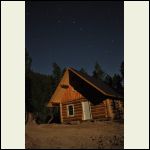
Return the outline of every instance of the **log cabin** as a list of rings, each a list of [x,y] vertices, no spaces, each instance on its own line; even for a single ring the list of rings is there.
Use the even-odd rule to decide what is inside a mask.
[[[47,105],[47,106],[51,108],[55,108],[59,109],[60,117],[60,122],[63,123],[70,123],[76,121],[83,122],[81,121],[92,120],[90,121],[97,120],[108,120],[123,119],[123,97],[107,85],[104,82],[95,80],[95,79],[88,75],[80,72],[72,68],[67,68],[62,78]]]

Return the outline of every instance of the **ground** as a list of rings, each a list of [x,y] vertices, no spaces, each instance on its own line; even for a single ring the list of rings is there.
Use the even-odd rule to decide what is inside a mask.
[[[123,149],[124,145],[124,127],[123,123],[114,122],[108,121],[99,121],[95,122],[85,122],[78,124],[67,125],[63,124],[43,124],[39,125],[33,124],[26,125],[26,137],[25,135],[26,141],[26,150],[27,148],[34,149],[34,148],[41,149],[65,149],[63,148],[70,149]]]

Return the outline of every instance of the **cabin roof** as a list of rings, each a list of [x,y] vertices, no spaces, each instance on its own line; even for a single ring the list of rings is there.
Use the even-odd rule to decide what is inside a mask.
[[[124,98],[109,86],[102,81],[98,81],[92,77],[86,74],[76,70],[73,68],[67,68],[60,82],[57,87],[48,104],[48,107],[51,106],[51,103],[56,103],[60,102],[60,99],[65,90],[62,87],[61,89],[61,85],[64,84],[62,83],[69,84],[69,73],[70,71],[77,76],[89,84],[100,92],[104,95],[110,97],[121,99],[122,99]]]
[[[80,77],[83,77],[86,81],[90,81],[88,82],[92,84],[90,85],[93,85],[99,89],[104,95],[108,96],[112,96],[120,98],[122,98],[122,96],[109,86],[107,84],[100,80],[96,80],[96,79],[90,76],[89,75],[76,70],[73,68],[69,68],[69,70],[70,70],[77,73]]]

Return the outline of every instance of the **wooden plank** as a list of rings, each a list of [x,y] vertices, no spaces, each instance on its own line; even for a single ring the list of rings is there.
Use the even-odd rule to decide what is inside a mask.
[[[105,108],[101,109],[91,109],[92,112],[98,112],[105,111]]]
[[[99,114],[97,113],[101,114],[105,114],[105,110],[103,111],[94,111],[90,113],[95,114]]]
[[[74,109],[78,108],[82,108],[82,105],[80,104],[78,105],[74,105]],[[65,106],[61,107],[65,110],[67,109],[67,105]]]
[[[98,116],[105,115],[105,112],[101,113],[97,112],[98,113],[92,113],[92,117],[94,114],[95,116],[98,115]]]
[[[96,111],[94,112],[90,112],[93,114],[105,114],[105,111]]]
[[[91,108],[91,110],[104,110],[106,108],[104,107],[98,107],[100,108],[96,107],[98,108]]]
[[[92,110],[97,109],[105,109],[105,107],[93,107],[91,108]]]
[[[91,106],[91,108],[96,108],[105,107],[105,105],[93,105],[95,106]]]
[[[104,114],[93,114],[93,118],[97,117],[101,117],[106,115]]]
[[[100,116],[102,117],[98,117],[92,118],[95,120],[107,120],[109,119],[104,116]]]
[[[72,103],[70,104],[78,102],[87,101],[87,99],[83,98],[79,98],[81,99],[76,99],[64,102],[62,102],[62,105],[66,105]]]
[[[105,113],[105,110],[100,110],[102,111],[98,110],[100,111],[91,111],[91,113]]]
[[[93,116],[93,119],[104,118],[106,118],[105,115],[102,115],[98,116]]]
[[[62,109],[62,104],[60,102],[60,114],[61,124],[63,122]]]
[[[64,103],[61,105],[67,105],[72,104],[81,103],[81,101],[75,101],[75,100],[71,102]]]
[[[90,107],[102,107],[100,106],[104,107],[106,105],[103,104],[99,104],[101,105],[94,105]]]

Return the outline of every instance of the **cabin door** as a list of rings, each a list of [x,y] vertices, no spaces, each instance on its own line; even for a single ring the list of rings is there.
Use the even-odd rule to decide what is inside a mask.
[[[83,120],[87,120],[92,119],[91,115],[91,111],[90,104],[87,100],[87,102],[82,102],[83,118]]]

